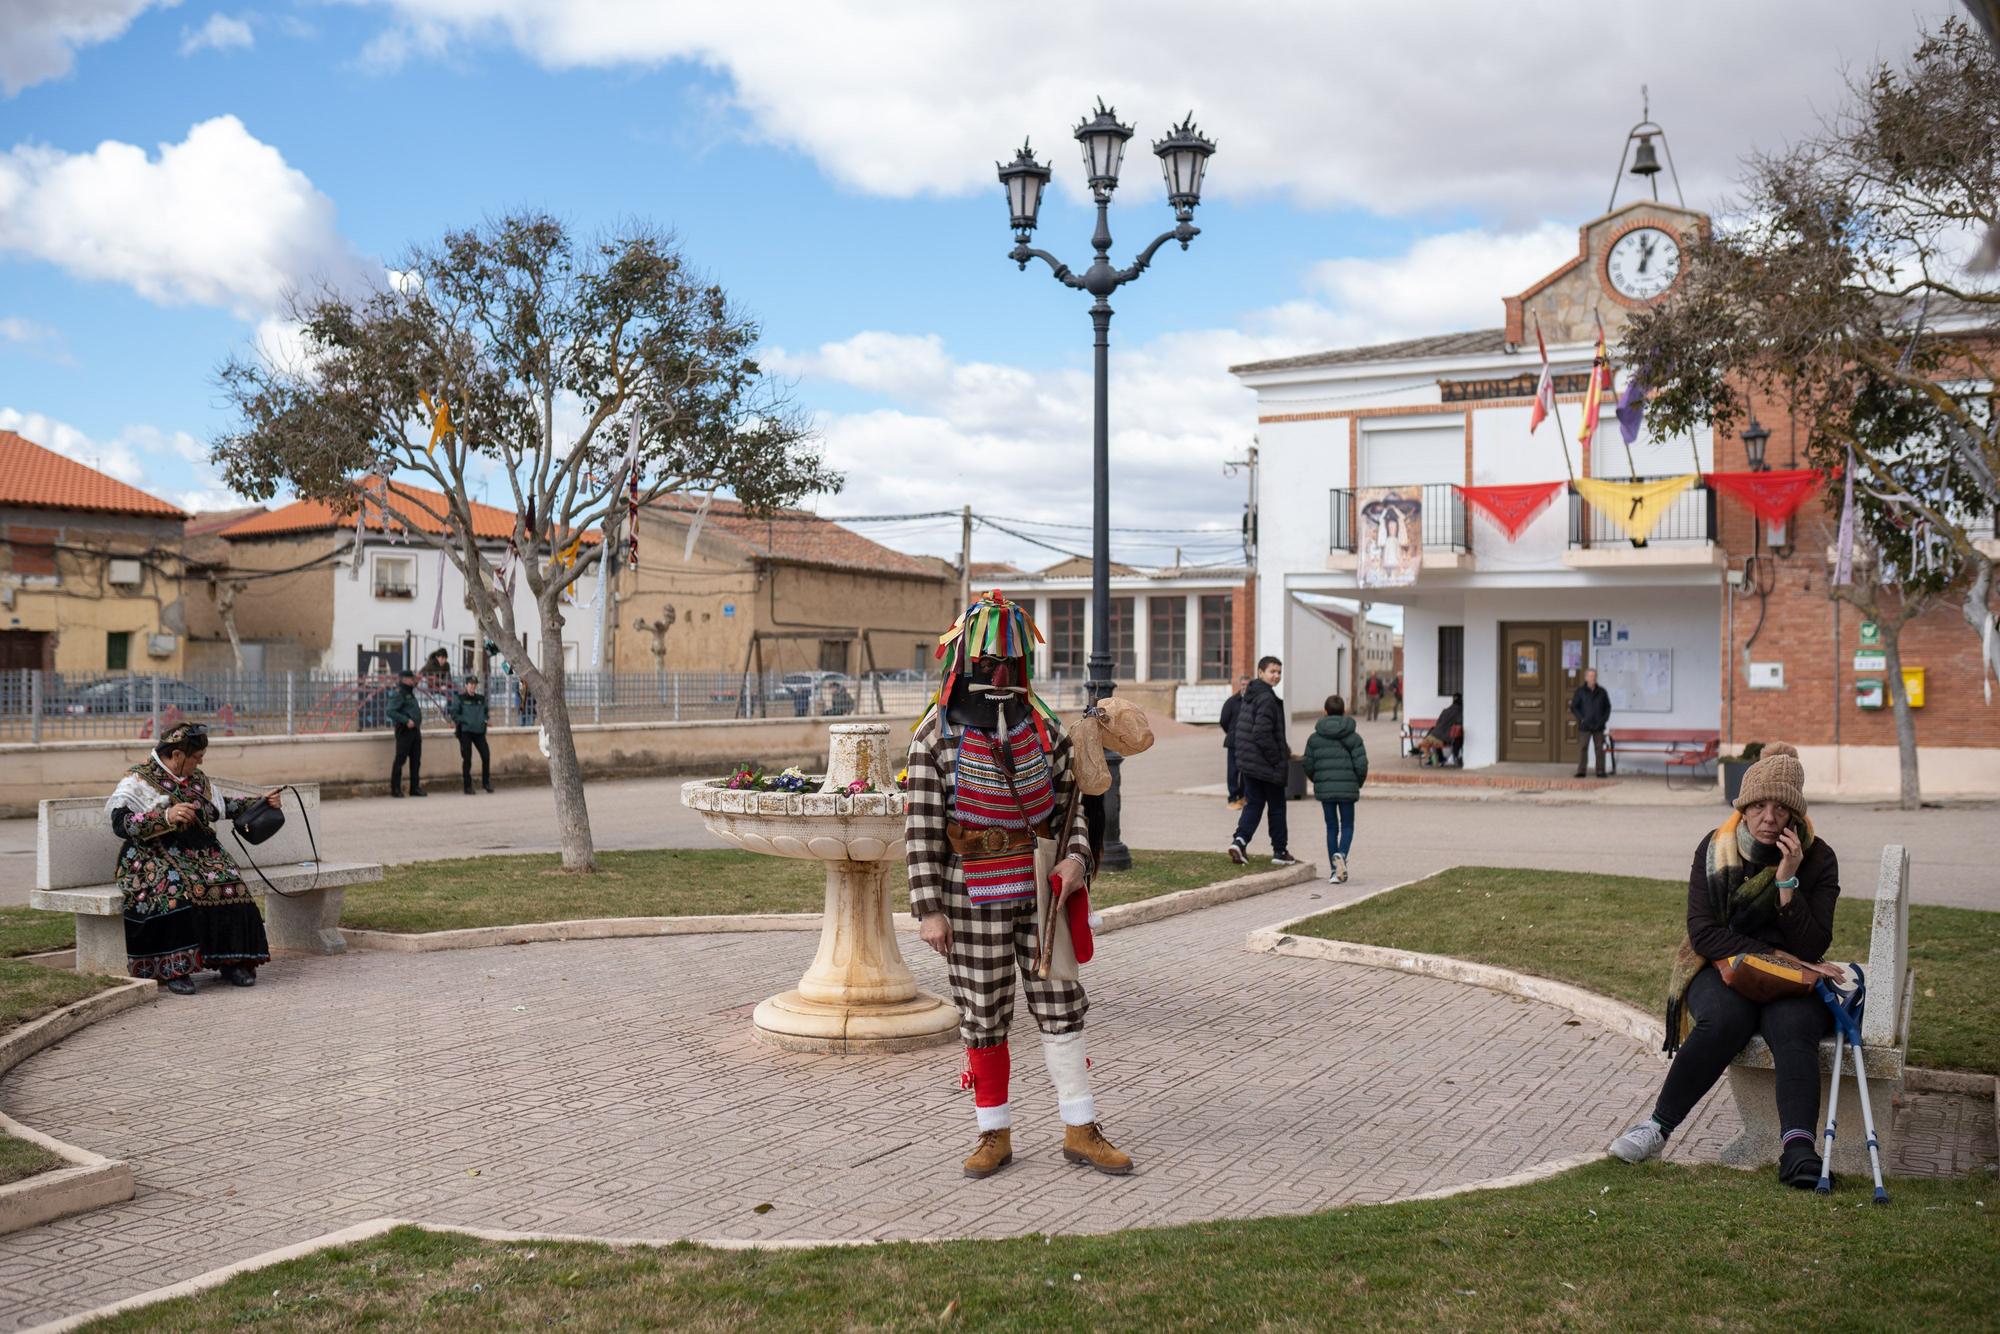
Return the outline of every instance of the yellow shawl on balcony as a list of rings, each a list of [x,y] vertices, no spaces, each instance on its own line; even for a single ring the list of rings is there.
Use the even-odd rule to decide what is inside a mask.
[[[1583,499],[1616,524],[1635,542],[1645,542],[1676,496],[1699,480],[1699,474],[1692,473],[1659,481],[1627,482],[1577,477],[1572,484]]]

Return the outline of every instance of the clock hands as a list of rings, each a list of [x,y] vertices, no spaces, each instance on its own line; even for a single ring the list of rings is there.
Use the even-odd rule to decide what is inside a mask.
[[[1639,240],[1639,252],[1638,271],[1641,275],[1646,272],[1650,258],[1656,243],[1648,238],[1641,236]]]

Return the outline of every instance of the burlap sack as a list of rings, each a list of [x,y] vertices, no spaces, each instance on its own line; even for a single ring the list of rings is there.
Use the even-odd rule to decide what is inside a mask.
[[[1104,716],[1101,727],[1102,745],[1126,757],[1141,753],[1153,746],[1155,738],[1148,719],[1142,710],[1128,701],[1114,696],[1102,701],[1099,707]]]
[[[1072,744],[1072,767],[1079,790],[1087,796],[1101,795],[1110,789],[1112,779],[1105,759],[1101,725],[1098,718],[1086,715],[1070,726],[1069,733]]]

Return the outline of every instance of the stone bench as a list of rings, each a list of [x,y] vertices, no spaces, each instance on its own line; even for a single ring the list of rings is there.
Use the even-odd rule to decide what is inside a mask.
[[[1903,845],[1888,845],[1883,848],[1874,898],[1871,943],[1865,968],[1867,992],[1862,1031],[1870,1104],[1883,1164],[1894,1161],[1894,1101],[1903,1088],[1909,1041],[1908,1028],[1915,982],[1908,964],[1909,856]],[[1753,1037],[1732,1063],[1727,1075],[1744,1127],[1742,1134],[1722,1150],[1722,1161],[1739,1167],[1776,1163],[1781,1133],[1775,1101],[1775,1073],[1769,1048],[1760,1037]],[[1868,1170],[1864,1125],[1851,1055],[1844,1057],[1833,1162],[1835,1171],[1864,1175]],[[1824,1090],[1833,1067],[1835,1041],[1830,1035],[1820,1046],[1821,1096],[1819,1118],[1813,1126],[1816,1151],[1824,1128]]]
[[[120,846],[102,797],[41,800],[38,813],[36,884],[28,902],[34,909],[75,915],[76,971],[124,976],[128,972],[121,893],[114,879]],[[217,829],[219,841],[241,868],[246,887],[264,907],[267,935],[273,950],[331,955],[347,948],[338,927],[346,885],[379,881],[384,871],[380,864],[322,861],[316,867],[299,804],[308,816],[317,816],[320,802],[317,784],[298,784],[296,795],[288,788],[281,798],[287,818],[281,830],[251,851],[270,882],[284,892],[308,890],[295,896],[269,894],[263,880],[250,867],[226,822]],[[250,795],[244,785],[215,780],[216,794]]]

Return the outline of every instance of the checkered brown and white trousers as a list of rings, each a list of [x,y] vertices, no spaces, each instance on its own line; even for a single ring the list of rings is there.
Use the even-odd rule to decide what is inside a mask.
[[[1080,982],[1038,979],[1034,974],[1038,928],[1034,901],[988,907],[973,907],[961,889],[947,892],[943,900],[953,936],[946,969],[961,1016],[960,1034],[969,1048],[995,1047],[1006,1041],[1014,1008],[1018,974],[1032,1017],[1041,1031],[1055,1035],[1082,1029],[1089,1002]]]

